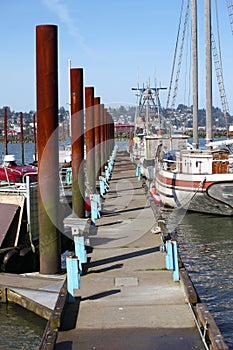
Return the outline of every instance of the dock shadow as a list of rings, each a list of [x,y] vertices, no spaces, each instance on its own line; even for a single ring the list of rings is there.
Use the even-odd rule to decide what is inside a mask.
[[[124,179],[135,179],[135,177],[133,176],[124,176],[123,178],[121,177],[113,177],[111,181],[114,182],[114,181],[118,181]]]
[[[88,272],[86,273],[89,274],[94,274],[92,273],[96,274],[105,272],[117,269],[119,269],[123,268],[124,264],[120,263],[119,264],[115,264],[104,268],[100,268],[100,269]],[[90,263],[89,264],[90,266]]]
[[[125,236],[123,237],[115,238],[99,237],[91,237],[91,246],[95,248],[95,247],[103,245],[110,243],[119,241],[120,240],[128,237],[129,236]]]
[[[73,303],[69,303],[67,302],[64,309],[61,321],[61,325],[60,330],[63,331],[67,331],[75,328],[78,316],[81,298],[82,297],[75,297]]]
[[[110,226],[123,223],[123,220],[117,220],[119,221],[115,221],[110,223],[99,224],[98,227],[101,227]]]
[[[96,300],[104,298],[108,296],[114,295],[119,293],[122,291],[119,289],[112,289],[114,290],[109,290],[104,292],[98,293],[88,296],[84,298],[81,298],[81,303],[82,301],[91,300]]]
[[[149,248],[138,251],[133,252],[125,254],[119,255],[112,257],[92,262],[90,261],[89,267],[94,267],[102,265],[120,261],[129,259],[137,257],[154,253],[160,251],[160,247],[152,247],[154,248]]]
[[[73,342],[71,341],[63,341],[61,342],[56,344],[54,349],[57,350],[72,350],[72,348]]]
[[[116,214],[130,212],[140,211],[141,210],[150,208],[150,207],[149,205],[145,205],[145,206],[138,207],[126,209],[115,211]]]
[[[150,205],[146,205],[144,206],[131,208],[119,210],[115,210],[111,212],[111,211],[104,210],[102,211],[103,217],[103,218],[105,217],[109,217],[118,215],[120,213],[132,212],[139,211],[141,210],[150,208]],[[101,224],[100,226],[102,226]]]

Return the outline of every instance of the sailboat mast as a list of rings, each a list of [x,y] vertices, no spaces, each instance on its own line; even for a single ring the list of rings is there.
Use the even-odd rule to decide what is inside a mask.
[[[193,80],[192,78],[193,84],[193,148],[196,149],[198,148],[198,60],[197,39],[197,7],[196,0],[193,0],[192,3],[192,68]]]
[[[206,143],[212,141],[212,52],[211,31],[211,0],[205,0],[205,23],[206,45]]]

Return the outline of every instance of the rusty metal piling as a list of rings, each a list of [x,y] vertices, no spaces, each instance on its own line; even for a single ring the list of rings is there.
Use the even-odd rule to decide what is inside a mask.
[[[86,161],[87,175],[89,187],[89,189],[91,193],[95,193],[96,191],[95,170],[95,160],[94,139],[94,87],[85,87],[85,103],[86,125]]]
[[[83,99],[83,68],[70,68],[70,90],[71,102],[71,128],[72,150],[72,209],[74,214],[81,218],[85,218],[85,185],[84,162],[84,113],[83,108],[84,104]]]
[[[107,110],[108,109],[104,108],[104,163],[106,166],[108,156],[108,152],[107,143],[108,134],[107,121]]]
[[[4,107],[4,154],[7,155],[8,153],[8,145],[7,130],[7,109],[8,108]]]
[[[95,97],[94,100],[94,134],[95,154],[95,170],[96,180],[98,180],[100,175],[101,175],[101,159],[100,142],[101,144],[100,135],[101,128],[100,121],[100,97]]]
[[[101,176],[103,171],[104,173],[105,161],[105,141],[104,124],[104,104],[100,104],[100,142],[101,160]]]
[[[40,274],[54,274],[60,271],[61,259],[60,233],[58,228],[59,224],[59,167],[58,144],[58,69],[57,34],[57,26],[53,25],[38,25],[36,28],[36,89],[37,104],[38,166],[38,178],[39,192],[38,197],[39,219],[39,238],[40,260]]]
[[[37,136],[36,121],[36,115],[34,112],[33,117],[33,126],[34,142],[34,160],[36,163],[38,159],[37,158]]]
[[[21,155],[22,163],[24,166],[24,143],[23,128],[23,115],[21,111],[20,113],[20,137],[21,151]]]

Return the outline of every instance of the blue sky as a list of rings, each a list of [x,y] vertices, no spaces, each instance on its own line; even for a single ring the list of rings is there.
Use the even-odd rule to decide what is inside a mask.
[[[35,63],[36,26],[43,24],[54,24],[58,26],[59,98],[59,106],[63,106],[68,109],[69,98],[68,75],[68,59],[71,60],[72,67],[82,67],[84,71],[84,85],[95,87],[95,96],[100,96],[103,104],[135,104],[136,100],[135,95],[130,89],[137,84],[138,77],[141,85],[150,81],[152,86],[155,81],[165,87],[169,86],[174,51],[182,0],[119,0],[115,1],[103,0],[92,0],[88,1],[78,0],[15,0],[5,1],[1,0],[0,5],[1,20],[0,26],[0,107],[7,105],[13,110],[20,111],[36,110],[36,86]],[[231,114],[233,114],[233,100],[231,83],[233,78],[232,62],[233,52],[233,39],[225,0],[218,0],[219,20],[221,35],[221,41],[226,93]],[[199,80],[200,95],[199,102],[199,108],[205,108],[205,94],[204,51],[203,40],[204,34],[203,23],[204,19],[203,0],[198,0],[200,33],[199,46],[200,57]],[[176,105],[182,103],[192,105],[189,83],[187,79],[190,71],[186,63],[190,61],[186,50],[188,46],[185,42]],[[213,105],[221,107],[218,90],[214,72]],[[163,105],[166,106],[167,92],[162,91],[160,97]],[[213,14],[215,13],[214,0],[212,0]]]

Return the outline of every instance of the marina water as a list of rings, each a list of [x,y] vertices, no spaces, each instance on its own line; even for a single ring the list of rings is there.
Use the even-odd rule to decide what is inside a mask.
[[[233,222],[232,217],[227,217],[211,216],[195,213],[186,213],[182,221],[177,228],[177,237],[180,255],[202,302],[206,304],[221,332],[229,348],[233,350]]]
[[[231,217],[210,216],[197,213],[186,213],[176,229],[176,236],[178,241],[179,251],[186,268],[203,303],[206,303],[218,326],[229,348],[233,350],[233,221]],[[33,349],[37,348],[45,326],[45,321],[28,311],[21,308],[16,305],[0,305],[1,324],[0,328],[1,334],[0,349],[13,348],[18,350],[28,348]],[[25,153],[25,163],[33,163],[34,143],[28,143],[24,145]],[[16,160],[21,161],[21,151],[20,144],[8,144],[8,153],[16,154]],[[128,141],[117,141],[120,149],[127,149]],[[0,143],[0,151],[2,155],[4,150],[4,146]],[[168,210],[165,215],[169,217],[170,213]]]
[[[0,349],[3,350],[9,349],[20,350],[27,350],[25,349],[35,350],[39,347],[46,324],[45,320],[31,312],[14,304],[0,304],[0,316],[1,320],[0,325]]]

